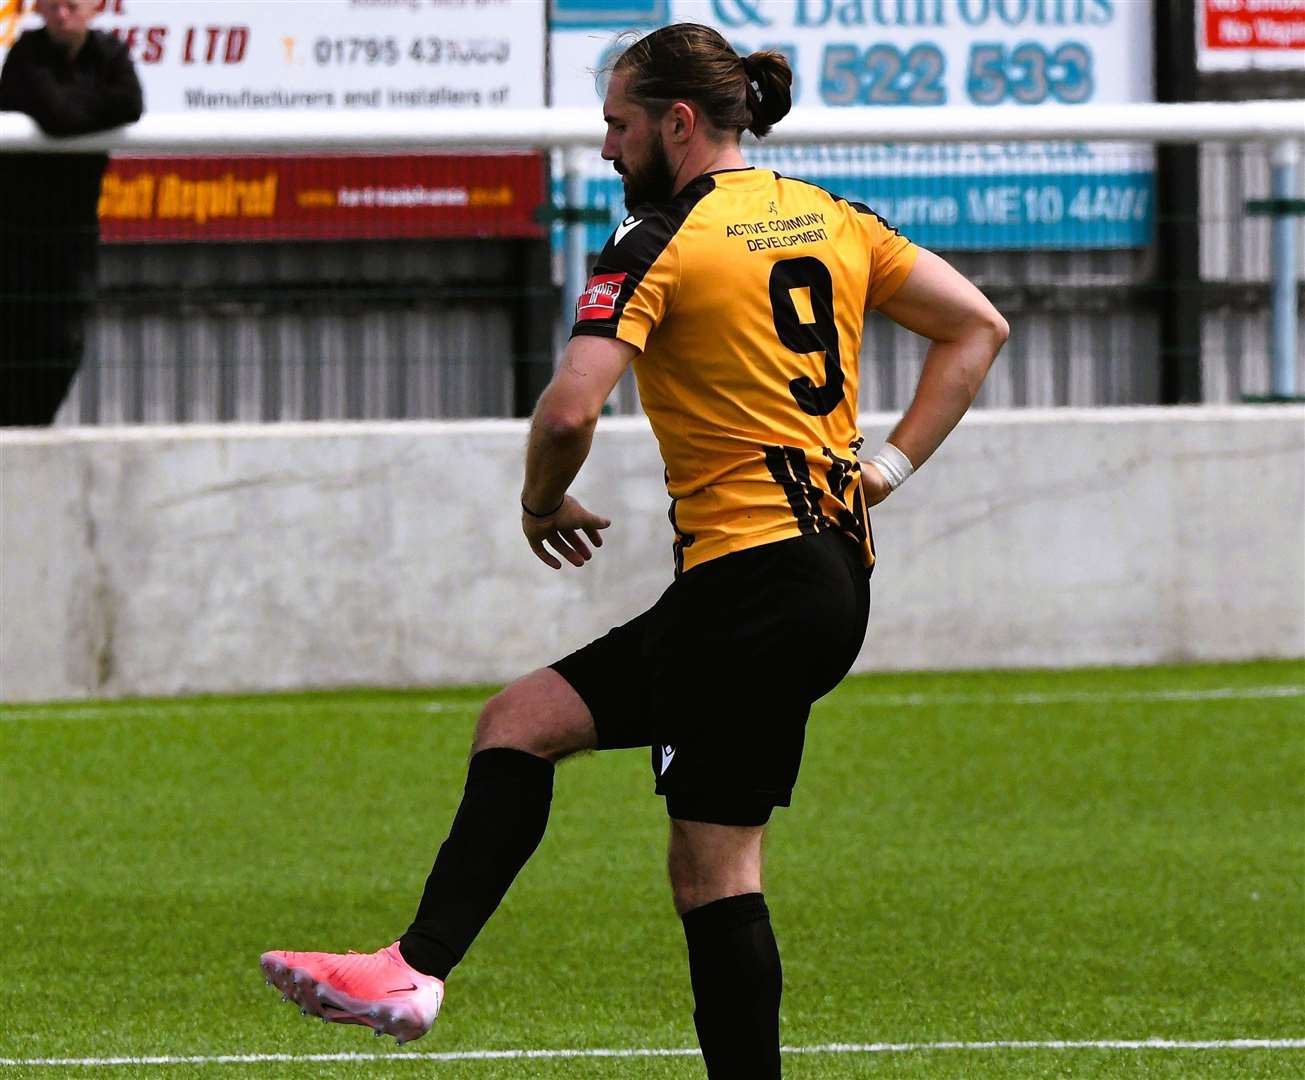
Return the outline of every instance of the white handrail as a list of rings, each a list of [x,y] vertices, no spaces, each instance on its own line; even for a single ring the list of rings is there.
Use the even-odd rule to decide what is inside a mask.
[[[26,116],[0,113],[0,151],[114,151],[150,153],[296,152],[494,147],[499,148],[598,147],[604,135],[600,108],[589,108],[483,110],[475,112],[429,110],[405,112],[308,114],[301,112],[152,114],[128,128],[91,136],[53,139],[44,136]],[[971,142],[1036,139],[1103,139],[1189,143],[1210,140],[1248,141],[1305,139],[1305,100],[1226,103],[1150,104],[925,109],[913,108],[797,108],[776,127],[768,144],[800,144],[848,142]]]

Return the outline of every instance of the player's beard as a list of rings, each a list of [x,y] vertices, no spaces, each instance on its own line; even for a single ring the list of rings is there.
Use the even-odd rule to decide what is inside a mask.
[[[672,197],[675,178],[659,132],[651,147],[646,161],[635,167],[627,166],[622,174],[624,185],[624,198],[627,209],[632,212],[638,204],[665,201]]]

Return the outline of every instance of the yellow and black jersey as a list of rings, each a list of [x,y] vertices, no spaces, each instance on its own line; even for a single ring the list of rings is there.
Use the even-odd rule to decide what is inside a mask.
[[[671,506],[677,572],[730,552],[839,527],[860,542],[867,567],[874,557],[856,454],[863,441],[857,425],[860,352],[865,312],[890,298],[907,278],[919,250],[864,205],[848,202],[806,182],[751,168],[705,173],[667,202],[640,206],[616,228],[601,254],[578,305],[573,333],[615,337],[641,349],[635,368],[641,400],[662,451]]]

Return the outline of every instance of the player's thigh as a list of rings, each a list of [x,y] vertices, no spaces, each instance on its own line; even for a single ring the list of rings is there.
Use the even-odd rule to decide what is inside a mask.
[[[596,746],[597,741],[593,717],[587,705],[571,685],[554,670],[544,667],[515,681],[488,701],[480,714],[472,752],[493,747],[513,747],[553,760]]]
[[[649,746],[658,740],[658,719],[665,715],[670,689],[662,678],[655,660],[648,652],[648,630],[659,620],[665,601],[664,596],[655,606],[554,663],[550,668],[570,686],[587,707],[595,730],[596,748],[602,750]]]

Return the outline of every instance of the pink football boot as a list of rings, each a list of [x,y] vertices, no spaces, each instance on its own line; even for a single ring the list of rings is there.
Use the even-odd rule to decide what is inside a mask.
[[[419,972],[405,963],[397,943],[371,954],[274,951],[264,953],[259,962],[268,982],[281,990],[284,1000],[291,999],[299,1005],[302,1014],[320,1016],[324,1021],[357,1024],[372,1028],[377,1036],[391,1034],[399,1045],[423,1037],[433,1025],[443,1000],[443,981]]]

